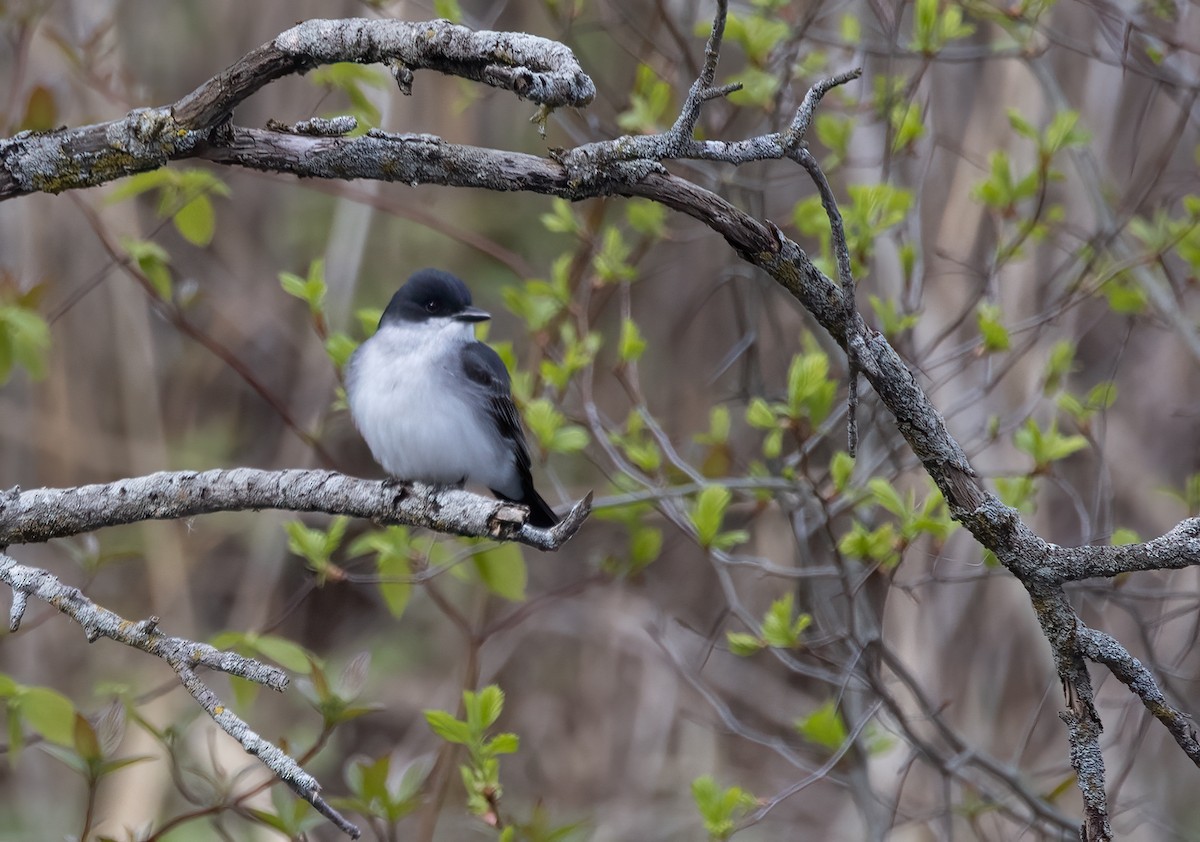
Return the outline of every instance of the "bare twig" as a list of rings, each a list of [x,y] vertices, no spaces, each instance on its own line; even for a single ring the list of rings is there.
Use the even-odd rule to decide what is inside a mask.
[[[0,581],[13,589],[13,607],[10,613],[10,630],[17,631],[28,596],[33,596],[55,607],[82,627],[89,642],[106,637],[161,658],[176,672],[182,684],[221,729],[239,742],[248,753],[257,757],[280,779],[349,836],[358,838],[360,831],[319,796],[319,783],[283,751],[258,735],[211,691],[196,674],[197,666],[217,670],[281,691],[287,687],[288,677],[282,670],[246,657],[198,642],[166,635],[158,629],[159,619],[153,617],[140,622],[131,622],[87,599],[79,589],[65,584],[48,572],[20,564],[6,554],[0,554]]]

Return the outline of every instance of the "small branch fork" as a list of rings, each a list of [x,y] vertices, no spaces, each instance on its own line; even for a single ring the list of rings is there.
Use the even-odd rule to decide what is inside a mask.
[[[1041,539],[983,485],[937,409],[885,337],[866,328],[857,310],[845,233],[832,190],[804,142],[816,108],[827,92],[860,76],[857,70],[820,81],[809,90],[786,130],[738,141],[696,140],[695,131],[703,104],[738,89],[714,84],[727,13],[727,0],[719,0],[702,67],[673,126],[664,134],[617,138],[540,156],[447,143],[437,136],[371,132],[347,138],[353,120],[327,121],[287,130],[236,127],[230,116],[234,107],[272,80],[334,61],[386,62],[407,94],[415,69],[433,69],[504,88],[545,108],[588,105],[596,91],[568,49],[552,41],[521,34],[474,32],[442,21],[409,24],[390,21],[308,21],[245,56],[173,106],[137,110],[111,123],[43,133],[26,132],[0,142],[0,200],[36,191],[53,192],[96,185],[187,157],[320,179],[365,179],[537,193],[575,200],[612,195],[650,199],[699,220],[789,292],[847,351],[850,375],[848,443],[855,450],[857,379],[865,378],[946,500],[951,514],[1025,586],[1065,688],[1071,760],[1084,798],[1083,839],[1110,840],[1098,717],[1086,663],[1090,660],[1108,667],[1170,731],[1186,754],[1200,764],[1190,718],[1167,704],[1147,669],[1109,637],[1083,626],[1062,588],[1066,582],[1142,570],[1175,569],[1200,563],[1200,519],[1189,519],[1154,541],[1121,547],[1059,547]],[[389,488],[327,472],[241,471],[155,475],[103,486],[11,493],[0,501],[0,542],[41,541],[114,523],[243,508],[279,508],[347,514],[465,534],[517,540],[542,549],[555,550],[577,530],[591,504],[585,499],[552,531],[531,528],[519,507],[458,492],[406,486]],[[661,162],[688,158],[733,164],[786,158],[801,164],[814,180],[830,222],[839,283],[822,275],[801,248],[772,223],[755,219],[723,198],[667,171]],[[209,481],[223,503],[193,491]],[[13,590],[18,619],[29,591]]]
[[[319,794],[320,784],[287,754],[254,732],[201,681],[196,672],[196,667],[206,667],[255,682],[280,692],[288,686],[288,677],[282,670],[236,654],[218,650],[206,644],[166,635],[158,629],[159,619],[155,616],[139,622],[129,621],[87,599],[77,588],[66,585],[47,572],[20,564],[6,554],[0,553],[0,581],[13,589],[13,599],[9,617],[9,632],[18,631],[30,595],[55,607],[82,627],[89,643],[107,637],[160,658],[173,669],[186,689],[221,729],[237,740],[248,753],[257,757],[283,782],[351,838],[360,837],[360,830],[328,804]]]

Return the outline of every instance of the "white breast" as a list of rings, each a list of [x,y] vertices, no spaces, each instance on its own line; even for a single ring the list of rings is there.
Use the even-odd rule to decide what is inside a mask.
[[[465,378],[458,355],[463,344],[474,339],[471,326],[445,319],[416,324],[386,325],[356,351],[347,370],[346,389],[351,416],[378,463],[394,478],[438,485],[454,485],[465,481],[519,497],[520,490],[513,454],[495,430],[482,400],[470,400],[479,390]]]

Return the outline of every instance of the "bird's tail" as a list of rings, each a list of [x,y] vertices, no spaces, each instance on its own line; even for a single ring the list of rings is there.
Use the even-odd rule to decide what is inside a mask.
[[[560,520],[533,487],[531,481],[524,484],[521,498],[513,498],[492,488],[493,493],[502,498],[528,507],[530,511],[527,523],[538,528],[549,528],[555,526]]]
[[[529,507],[530,511],[528,523],[538,528],[549,528],[554,526],[560,521],[550,507],[534,489],[530,488],[527,492],[523,500],[517,501]]]

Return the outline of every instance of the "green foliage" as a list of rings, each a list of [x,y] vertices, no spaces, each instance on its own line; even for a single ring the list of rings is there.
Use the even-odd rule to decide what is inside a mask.
[[[839,449],[832,458],[830,465],[830,474],[836,491],[840,493],[845,492],[855,465],[855,459],[845,451]]]
[[[164,168],[131,176],[115,188],[107,198],[111,204],[150,192],[157,193],[156,212],[159,218],[171,220],[178,233],[195,246],[207,246],[214,236],[216,218],[211,196],[229,197],[231,189],[219,178],[208,170],[195,168]]]
[[[745,530],[721,531],[726,511],[732,499],[732,493],[728,488],[718,485],[708,485],[698,494],[694,504],[689,511],[689,518],[696,532],[698,542],[706,549],[726,550],[749,539],[749,533]]]
[[[280,272],[278,276],[281,286],[285,292],[305,302],[309,308],[311,314],[315,316],[323,316],[325,300],[327,292],[327,284],[325,280],[324,260],[319,258],[311,261],[308,272],[306,277],[302,278],[290,272]]]
[[[799,719],[794,724],[797,732],[808,741],[832,752],[840,749],[849,736],[842,717],[833,701],[828,701],[807,716]]]
[[[891,341],[895,340],[899,335],[908,331],[918,323],[920,317],[914,313],[900,314],[896,301],[891,298],[884,299],[871,292],[868,297],[869,302],[878,323],[880,332]]]
[[[935,55],[950,41],[970,36],[975,30],[974,26],[963,21],[962,6],[952,0],[943,3],[942,0],[916,0],[913,21],[913,35],[911,49],[930,57]]]
[[[1044,376],[1045,380],[1042,394],[1049,395],[1063,387],[1065,379],[1075,370],[1075,344],[1066,340],[1060,340],[1053,345],[1048,355]]]
[[[301,692],[312,707],[321,715],[324,729],[328,731],[341,724],[382,709],[383,705],[372,703],[356,703],[366,683],[370,668],[371,656],[369,652],[362,652],[349,661],[335,682],[328,677],[322,664],[312,654],[308,656],[309,666],[307,678],[297,683]]]
[[[149,282],[154,293],[163,301],[171,301],[173,292],[173,281],[170,267],[170,258],[166,250],[157,244],[150,241],[128,238],[121,238],[121,245]]]
[[[614,431],[609,434],[610,441],[619,447],[625,457],[644,472],[652,474],[658,471],[662,464],[662,451],[647,428],[645,420],[635,409],[628,415],[623,431]]]
[[[602,344],[603,338],[599,332],[589,332],[580,337],[573,323],[563,321],[559,329],[559,342],[561,357],[559,361],[544,359],[540,366],[540,373],[543,379],[561,392],[565,389],[573,376],[585,368],[591,365]]]
[[[782,453],[782,433],[789,431],[801,438],[805,438],[828,417],[837,393],[838,383],[829,377],[829,356],[810,342],[811,350],[793,357],[788,369],[786,402],[769,402],[759,397],[752,399],[746,411],[746,418],[751,427],[768,431],[762,447],[763,455],[769,459],[777,458]]]
[[[976,184],[972,191],[973,197],[996,212],[1002,220],[1015,222],[1015,229],[1009,239],[998,246],[997,264],[1021,255],[1023,244],[1031,237],[1039,240],[1047,235],[1051,224],[1061,222],[1065,213],[1060,205],[1044,201],[1048,183],[1064,177],[1053,165],[1057,155],[1066,149],[1086,145],[1091,136],[1077,126],[1079,115],[1073,111],[1062,111],[1054,116],[1044,131],[1040,131],[1015,109],[1008,109],[1008,119],[1015,133],[1036,144],[1036,163],[1032,171],[1019,175],[1015,173],[1008,153],[999,149],[990,154],[989,176]]]
[[[738,822],[745,818],[758,802],[752,794],[736,786],[722,789],[712,777],[706,775],[694,779],[691,786],[693,798],[702,819],[707,834],[711,840],[728,840],[735,830]]]
[[[955,523],[951,518],[940,491],[931,483],[930,493],[918,505],[915,492],[911,489],[903,497],[885,477],[873,477],[867,485],[872,500],[897,518],[901,538],[905,546],[921,535],[928,535],[938,541],[944,541],[955,528]]]
[[[317,573],[319,584],[323,585],[328,579],[340,577],[341,571],[332,562],[332,556],[340,548],[350,519],[344,516],[338,516],[331,519],[328,529],[324,530],[307,527],[299,521],[293,521],[285,524],[289,551],[305,559],[311,569]]]
[[[421,562],[423,555],[415,545],[412,534],[407,527],[391,526],[381,529],[371,530],[363,533],[350,544],[348,551],[352,557],[375,554],[376,570],[380,578],[379,590],[391,615],[398,619],[403,615],[412,593],[412,583],[408,580]]]
[[[1032,417],[1014,432],[1013,443],[1017,448],[1033,457],[1035,463],[1034,472],[1041,473],[1048,469],[1053,462],[1063,459],[1088,446],[1087,439],[1081,435],[1062,435],[1057,428],[1057,422],[1053,419],[1045,429],[1041,428]]]
[[[632,362],[638,360],[645,351],[647,344],[635,322],[631,319],[622,319],[618,350],[619,357],[624,362]]]
[[[419,760],[400,767],[394,755],[384,755],[378,758],[356,757],[346,765],[344,775],[350,795],[344,798],[329,799],[336,808],[354,811],[364,816],[377,818],[392,826],[421,806],[421,789],[431,770],[429,763]]]
[[[727,632],[726,637],[732,653],[743,657],[751,655],[767,647],[786,649],[797,649],[803,645],[802,635],[812,623],[812,616],[806,613],[795,613],[794,596],[791,592],[774,601],[765,614],[758,634],[749,634],[734,632]]]
[[[519,737],[512,733],[500,733],[489,737],[487,732],[498,719],[503,709],[504,695],[498,686],[490,685],[478,692],[464,691],[463,696],[464,719],[459,719],[444,710],[428,709],[423,712],[427,722],[435,734],[448,742],[465,746],[468,753],[468,761],[459,767],[468,798],[468,807],[473,814],[482,817],[494,816],[502,793],[499,775],[499,756],[516,752],[519,747]]]
[[[827,172],[846,160],[849,152],[849,146],[855,124],[853,119],[845,115],[831,114],[822,112],[817,114],[813,125],[818,141],[828,149],[830,154],[822,159],[822,166]]]
[[[665,228],[667,210],[663,204],[643,199],[631,199],[624,204],[626,219],[631,229],[647,237],[656,239],[662,236]]]
[[[1056,403],[1059,409],[1071,418],[1081,429],[1085,429],[1096,414],[1110,408],[1116,400],[1117,392],[1116,385],[1111,381],[1103,381],[1093,387],[1082,400],[1072,394],[1063,391],[1057,398]]]
[[[1028,515],[1033,512],[1037,491],[1037,481],[1035,477],[1030,475],[1022,475],[1014,477],[997,477],[994,481],[998,495],[1003,503]]]
[[[672,111],[672,89],[669,83],[659,77],[649,65],[641,64],[636,70],[629,106],[617,118],[618,125],[626,132],[649,134],[660,132],[673,122]]]
[[[989,207],[995,209],[1003,216],[1011,218],[1017,214],[1017,205],[1021,202],[1036,196],[1041,184],[1038,171],[1031,171],[1019,179],[1014,176],[1008,154],[1003,150],[995,150],[989,155],[990,171],[987,178],[975,184],[972,191],[973,197]]]
[[[54,744],[69,748],[74,748],[76,733],[76,711],[71,701],[56,691],[45,687],[21,685],[6,675],[0,673],[0,699],[5,699],[8,722],[9,754],[11,762],[15,763],[24,744],[24,727],[28,726],[33,732]]]
[[[1118,528],[1113,531],[1110,541],[1110,546],[1125,546],[1138,543],[1142,540],[1135,531],[1127,528]]]
[[[378,108],[371,103],[365,91],[368,87],[386,91],[392,84],[385,72],[378,68],[349,62],[341,62],[318,67],[307,74],[311,84],[343,92],[350,103],[349,114],[357,120],[358,125],[352,135],[364,134],[371,128],[379,125],[380,115]]]
[[[1181,491],[1177,491],[1167,488],[1161,489],[1168,495],[1181,503],[1185,509],[1188,517],[1195,517],[1200,515],[1200,473],[1193,473],[1186,478]]]
[[[589,432],[582,426],[568,423],[565,417],[549,399],[539,398],[529,401],[524,408],[525,420],[539,446],[546,453],[576,453],[586,448],[590,441]]]
[[[234,650],[248,657],[265,658],[294,673],[307,674],[318,661],[313,653],[291,640],[275,635],[236,631],[226,631],[218,634],[210,642],[216,648]]]
[[[567,274],[571,261],[568,253],[554,262],[550,280],[530,279],[518,287],[506,287],[503,291],[503,297],[507,308],[525,322],[531,331],[540,331],[546,328],[566,311],[571,299]],[[559,216],[543,215],[543,222],[548,219],[559,220]],[[556,205],[562,200],[556,200]]]
[[[909,87],[910,82],[905,76],[875,76],[872,103],[877,114],[888,122],[892,135],[891,149],[893,153],[902,153],[910,150],[913,145],[924,136],[925,130],[921,107],[913,100]]]
[[[463,14],[458,0],[434,0],[434,11],[436,18],[445,19],[457,24],[463,23]]]
[[[983,350],[988,353],[992,353],[1009,350],[1011,344],[1010,337],[1007,329],[1001,321],[1002,312],[998,305],[986,302],[981,302],[976,309],[976,320],[982,342]]]
[[[865,276],[866,267],[874,253],[875,244],[887,230],[904,221],[913,204],[913,192],[881,183],[868,185],[861,184],[851,185],[847,188],[849,200],[840,207],[853,274],[860,279]],[[822,259],[819,263],[824,271],[833,269],[829,222],[819,196],[813,195],[797,203],[793,210],[793,221],[799,231],[808,236],[821,238]]]
[[[856,519],[852,524],[851,529],[838,541],[838,550],[845,556],[878,564],[886,568],[896,567],[901,558],[897,548],[899,542],[895,527],[892,523],[886,523],[870,531],[864,524]]]
[[[325,821],[308,802],[294,797],[282,788],[274,787],[271,792],[272,811],[256,808],[248,808],[248,813],[261,823],[278,831],[291,839],[304,838],[305,834]]]
[[[70,740],[66,742],[60,739],[42,745],[43,750],[63,763],[83,778],[92,792],[105,776],[128,766],[154,759],[147,756],[113,757],[124,736],[125,718],[123,705],[117,703],[110,706],[104,715],[94,725],[81,714],[73,711],[69,714],[73,726]],[[58,708],[55,715],[65,722],[68,718],[65,707],[57,699],[52,706]]]
[[[519,544],[505,543],[476,553],[472,557],[472,567],[482,583],[493,593],[509,601],[520,602],[526,598],[527,569]]]
[[[14,290],[4,290],[4,294],[0,295],[0,386],[7,382],[15,365],[25,369],[31,378],[39,379],[44,375],[46,354],[50,345],[49,326],[35,308],[40,289],[36,287],[24,293],[18,293]]]

